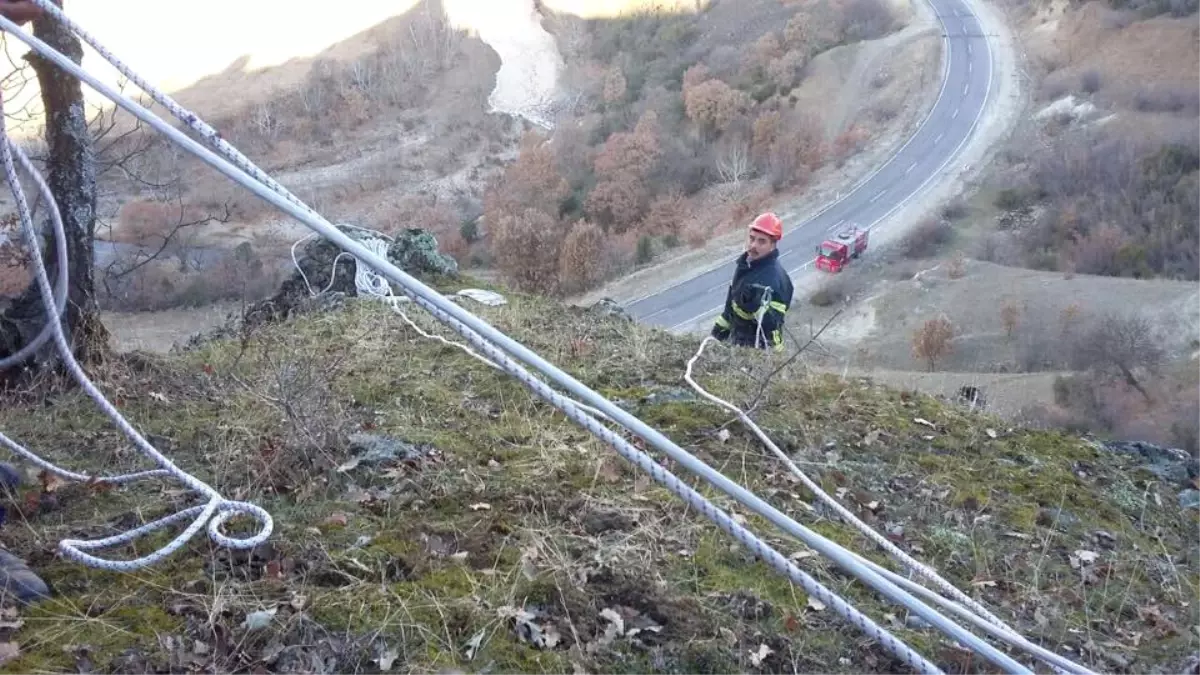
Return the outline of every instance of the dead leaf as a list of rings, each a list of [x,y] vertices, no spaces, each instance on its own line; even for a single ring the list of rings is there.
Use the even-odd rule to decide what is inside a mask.
[[[638,495],[651,487],[653,481],[650,477],[644,474],[640,474],[634,479],[633,491],[635,495]]]
[[[997,587],[997,582],[993,580],[987,579],[989,580],[975,580],[971,582],[971,585],[978,588],[985,587]]]
[[[730,432],[726,429],[721,429],[717,435],[719,441],[723,443],[727,442],[730,437]]]
[[[399,651],[393,648],[388,648],[377,659],[373,659],[374,663],[378,664],[381,671],[389,671],[399,656]]]
[[[871,446],[876,443],[879,438],[881,432],[877,429],[873,429],[864,436],[862,443],[866,446]]]
[[[988,428],[984,430],[988,437],[992,439],[996,439],[998,435],[994,429]]]
[[[618,636],[624,635],[625,631],[623,617],[617,612],[610,608],[606,608],[600,612],[600,616],[610,622],[610,625],[614,626]]]
[[[602,480],[608,483],[614,483],[619,481],[621,477],[621,472],[618,466],[613,462],[607,459],[603,459],[598,463],[597,474]]]
[[[535,621],[539,616],[523,608],[520,609],[506,605],[497,609],[497,614],[502,618],[514,618],[518,639],[540,648],[551,649],[560,643],[561,637],[553,623],[542,624]]]
[[[55,474],[43,470],[39,472],[39,478],[44,493],[51,493],[56,491],[63,486],[66,485],[66,481]]]
[[[24,623],[23,619],[19,615],[18,610],[14,607],[5,607],[0,610],[0,629],[18,629],[22,627]]]
[[[822,611],[826,609],[826,604],[814,597],[809,596],[807,602],[808,608],[814,611]]]
[[[336,471],[340,473],[344,473],[352,470],[356,468],[359,464],[359,458],[352,458],[341,465],[337,467]]]
[[[267,627],[273,619],[278,609],[273,607],[269,609],[252,612],[247,614],[241,626],[248,630],[258,630]]]
[[[1097,560],[1098,554],[1092,551],[1079,549],[1069,555],[1069,561],[1073,569],[1081,569],[1083,566],[1092,564]]]
[[[806,549],[807,550],[802,550],[792,554],[789,556],[789,560],[797,561],[818,555],[815,551],[810,550]]]
[[[754,652],[750,652],[750,658],[751,664],[755,667],[760,667],[765,658],[774,652],[769,646],[764,643]]]
[[[348,523],[348,518],[347,514],[340,512],[335,512],[326,518],[323,522],[324,525],[339,526],[345,527]]]
[[[491,505],[487,503],[480,502],[480,503],[471,504],[469,507],[472,511],[491,510]]]
[[[480,648],[485,634],[485,629],[481,629],[476,633],[466,642],[464,654],[467,660],[472,660]]]
[[[0,665],[8,662],[20,656],[20,650],[18,644],[11,642],[2,642],[0,645]]]
[[[800,623],[795,616],[789,614],[785,621],[785,629],[789,632],[797,632],[800,628]]]
[[[347,491],[347,498],[351,501],[357,503],[364,503],[372,500],[373,498],[369,492],[357,486],[351,486]]]
[[[169,401],[168,398],[163,394],[159,392],[150,391],[149,396],[155,400],[168,405]]]
[[[913,419],[914,423],[920,424],[936,430],[937,426],[933,423],[923,418],[917,417]]]
[[[543,627],[543,632],[541,644],[535,646],[541,646],[547,649],[551,649],[558,645],[561,640],[561,636],[553,624],[545,624]]]

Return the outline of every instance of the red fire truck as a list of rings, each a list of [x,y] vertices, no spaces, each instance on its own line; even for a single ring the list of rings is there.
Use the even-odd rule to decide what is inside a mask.
[[[837,233],[833,238],[827,239],[817,247],[816,269],[832,273],[838,273],[853,259],[857,258],[868,249],[868,230],[853,226]]]

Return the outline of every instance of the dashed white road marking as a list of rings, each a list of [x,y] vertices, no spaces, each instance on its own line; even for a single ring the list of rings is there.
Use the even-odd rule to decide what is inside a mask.
[[[966,96],[969,91],[970,87],[970,82],[967,82],[964,86],[963,91],[963,95]]]
[[[961,110],[956,108],[954,112],[952,114],[952,119],[956,119],[960,111]]]
[[[935,145],[939,143],[942,138],[943,138],[944,134],[938,134],[938,136],[934,139],[933,144]]]
[[[883,196],[886,192],[886,190],[881,190],[869,200],[869,203],[873,203]]]
[[[916,161],[913,162],[913,163],[909,165],[905,171],[905,175],[909,174],[917,165]]]

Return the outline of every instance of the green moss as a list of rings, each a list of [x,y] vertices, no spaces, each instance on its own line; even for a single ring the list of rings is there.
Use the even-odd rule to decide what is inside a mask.
[[[667,492],[547,406],[535,401],[520,385],[452,349],[415,339],[389,311],[363,303],[332,314],[300,317],[259,333],[273,359],[228,340],[167,359],[142,387],[167,394],[172,406],[135,398],[125,406],[141,429],[171,438],[171,457],[232,495],[259,503],[276,517],[273,548],[296,569],[280,578],[260,579],[245,564],[229,576],[224,556],[197,538],[186,550],[137,575],[102,573],[58,560],[36,567],[61,592],[54,602],[29,610],[17,640],[24,654],[9,670],[67,670],[75,667],[61,644],[86,641],[100,651],[91,657],[101,671],[127,648],[142,649],[154,663],[167,663],[156,633],[193,636],[196,621],[165,611],[184,600],[221,594],[235,608],[216,619],[236,633],[244,603],[278,602],[282,612],[299,595],[320,629],[346,635],[349,643],[395,645],[411,671],[492,667],[495,671],[562,672],[577,662],[596,672],[748,670],[747,650],[769,641],[799,663],[848,670],[868,667],[834,614],[805,611],[805,594]],[[1143,654],[1180,654],[1190,645],[1147,634],[1130,608],[1159,604],[1180,625],[1196,620],[1198,602],[1184,607],[1200,578],[1194,559],[1176,558],[1177,570],[1162,572],[1162,552],[1191,547],[1196,515],[1180,516],[1172,495],[1161,492],[1163,506],[1144,496],[1146,477],[1069,435],[1018,430],[993,440],[983,430],[1003,425],[985,416],[961,414],[934,400],[833,377],[810,377],[797,368],[776,378],[754,415],[790,451],[819,460],[823,443],[832,439],[843,459],[810,474],[831,494],[841,487],[875,494],[887,508],[872,524],[901,523],[909,550],[962,586],[979,576],[1008,582],[978,590],[989,606],[1009,608],[1020,625],[1038,625],[1032,607],[1103,643],[1143,630]],[[513,295],[505,308],[479,310],[486,319],[612,397],[636,404],[652,392],[677,390],[683,365],[696,348],[692,341],[559,307],[550,301]],[[362,468],[340,474],[344,437],[315,451],[280,408],[238,385],[276,382],[281,368],[317,360],[334,393],[334,403],[307,410],[315,426],[351,432],[370,420],[375,432],[437,447],[440,456],[390,471]],[[711,432],[729,415],[701,401],[641,404],[637,415],[782,509],[791,503],[790,492],[814,500],[736,425],[732,442],[719,443]],[[36,441],[55,461],[75,465],[85,456],[100,467],[127,461],[126,444],[84,398],[72,391],[52,405],[0,404],[0,429]],[[62,500],[61,512],[31,517],[28,528],[10,528],[6,545],[27,557],[68,532],[107,531],[131,513],[151,518],[147,504],[161,504],[163,486],[150,483]],[[647,651],[622,640],[597,653],[569,652],[568,618],[586,645],[604,629],[599,609],[620,605],[663,607],[664,644]],[[565,639],[556,651],[522,644],[496,607],[538,605],[551,612]],[[738,402],[754,397],[753,354],[704,361],[700,377],[714,393]],[[1084,588],[1066,556],[1076,548],[1097,549],[1095,530],[1111,532],[1119,543],[1104,559],[1120,584]],[[886,558],[851,527],[801,512],[796,518],[822,535],[879,562]],[[630,525],[598,533],[586,531],[578,514],[593,507],[627,513]],[[863,584],[840,584],[838,589],[872,617],[893,611]],[[767,619],[731,613],[729,595],[748,592],[778,609]],[[1037,522],[1042,508],[1061,506],[1077,524],[1051,532]],[[940,654],[937,635],[898,629],[899,635],[928,654]],[[259,450],[265,439],[277,440],[291,453],[268,467]],[[452,539],[464,559],[436,550],[422,534]],[[348,493],[350,483],[391,493],[363,503]],[[486,637],[474,661],[464,661],[463,645],[481,629]],[[584,336],[596,349],[575,359],[562,345]],[[830,567],[816,559],[801,561],[804,569],[828,584]],[[743,512],[755,532],[768,538],[781,536],[760,518]],[[729,500],[667,462],[683,478],[721,504]],[[173,535],[164,531],[137,544],[143,554]],[[861,439],[876,428],[887,435],[869,446]],[[326,521],[335,511],[348,514],[344,528]],[[785,625],[788,614],[801,616],[803,631]],[[529,555],[536,573],[528,580],[522,558]],[[918,416],[936,423],[937,431],[911,421]]]
[[[665,402],[646,406],[640,412],[640,418],[665,432],[677,434],[688,434],[711,430],[726,420],[717,418],[720,412],[716,407],[699,405],[693,402]]]
[[[184,627],[184,618],[170,615],[160,607],[140,602],[136,595],[110,600],[121,603],[98,613],[96,603],[74,603],[69,600],[43,603],[30,607],[25,612],[24,625],[12,638],[23,649],[21,657],[4,665],[0,672],[22,673],[29,672],[76,672],[75,656],[62,648],[68,645],[87,645],[92,662],[107,663],[129,648],[153,651],[160,649],[159,636],[180,634]]]
[[[761,600],[765,600],[779,607],[802,607],[807,597],[802,589],[780,575],[773,573],[763,562],[753,559],[745,549],[739,546],[735,549],[731,547],[731,541],[725,538],[706,534],[700,541],[690,561],[681,564],[681,569],[676,570],[679,582],[691,585],[700,595],[716,591],[727,593],[752,592]]]

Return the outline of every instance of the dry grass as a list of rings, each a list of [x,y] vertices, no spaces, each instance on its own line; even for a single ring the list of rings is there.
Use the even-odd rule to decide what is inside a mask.
[[[309,315],[164,359],[132,358],[96,375],[130,418],[183,466],[232,497],[249,499],[269,509],[277,521],[271,543],[250,555],[217,550],[199,538],[156,568],[125,576],[88,570],[52,557],[52,543],[65,536],[95,536],[163,514],[193,500],[172,484],[146,484],[95,494],[75,485],[58,488],[56,504],[11,516],[4,541],[55,584],[56,598],[21,613],[24,625],[12,634],[23,655],[5,667],[14,671],[185,669],[373,672],[387,665],[421,673],[451,668],[533,672],[592,671],[894,671],[896,664],[827,611],[808,609],[803,592],[763,567],[691,510],[519,386],[457,350],[418,337],[380,305],[356,303],[333,313]],[[1194,647],[1196,559],[1178,556],[1197,524],[1139,470],[1061,434],[1006,430],[994,420],[860,382],[810,376],[793,366],[773,381],[755,417],[818,481],[878,528],[891,528],[902,544],[1049,647],[1069,647],[1092,667],[1114,670],[1113,654],[1132,660],[1132,669],[1174,668]],[[679,378],[695,344],[542,300],[510,295],[510,306],[481,311],[486,318],[820,533],[877,558],[859,534],[826,518],[813,499],[736,424],[724,443],[716,435],[729,417],[679,389]],[[114,471],[137,464],[126,445],[76,391],[42,391],[4,402],[0,428],[59,462]],[[883,621],[946,668],[960,668],[959,655],[928,631],[902,627],[903,616],[817,558],[802,558],[800,565]],[[770,364],[756,352],[717,348],[696,374],[713,393],[744,404]],[[353,433],[382,434],[424,450],[419,460],[372,465],[356,453]],[[733,508],[786,554],[798,550],[752,514]],[[1096,564],[1075,570],[1069,557],[1080,548],[1098,552]],[[248,613],[276,612],[260,631],[242,625]],[[775,652],[756,668],[749,657],[765,643]],[[610,610],[637,634],[614,634]],[[142,554],[168,535],[136,544]]]

